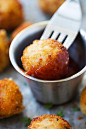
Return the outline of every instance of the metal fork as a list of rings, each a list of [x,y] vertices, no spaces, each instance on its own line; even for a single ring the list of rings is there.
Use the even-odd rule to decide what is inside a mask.
[[[81,9],[80,5],[79,0],[66,0],[62,5],[55,13],[52,17],[45,29],[41,37],[41,39],[49,39],[47,38],[55,39],[62,43],[67,49],[70,47],[77,35],[80,28],[82,16]]]

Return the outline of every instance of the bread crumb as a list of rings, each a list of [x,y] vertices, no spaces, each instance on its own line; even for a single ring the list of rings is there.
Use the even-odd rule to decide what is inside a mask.
[[[83,119],[83,117],[81,116],[79,116],[78,119],[79,120]]]
[[[77,102],[74,102],[73,105],[76,106],[77,106]]]

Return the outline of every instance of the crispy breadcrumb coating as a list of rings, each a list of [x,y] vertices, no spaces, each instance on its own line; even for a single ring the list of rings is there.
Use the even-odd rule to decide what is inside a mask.
[[[22,6],[18,0],[0,0],[0,29],[2,29],[11,30],[18,26],[22,21],[23,19],[23,15]]]
[[[43,12],[53,15],[51,14],[54,14],[59,7],[66,1],[64,0],[38,0],[39,5]]]
[[[8,38],[7,37],[6,31],[2,29],[1,31],[0,29],[0,73],[4,71],[3,70],[9,65],[10,62],[9,59],[9,50],[10,42]]]
[[[25,48],[23,52],[23,57],[22,55],[21,59],[23,66],[24,70],[26,71],[28,75],[41,79],[48,80],[52,80],[59,79],[65,77],[65,76],[68,72],[69,55],[65,47],[60,43],[56,40],[51,39],[48,39],[44,40],[36,40],[29,46]]]
[[[15,82],[11,79],[10,79],[4,78],[6,79],[0,80],[0,119],[11,116],[17,114],[19,114],[22,110],[23,108],[24,110],[24,107],[22,103],[24,103],[22,101],[23,97],[20,91],[19,92],[19,88]]]
[[[29,22],[24,22],[19,25],[21,26],[19,26],[12,32],[11,39],[13,40],[18,33],[27,27],[33,24]]]
[[[81,111],[85,116],[86,114],[86,85],[85,88],[82,90],[80,98],[80,107]]]
[[[70,124],[65,120],[59,116],[55,115],[50,114],[52,115],[45,115],[47,114],[39,116],[35,118],[33,118],[32,122],[31,120],[31,125],[27,127],[29,128],[27,129],[72,129]]]

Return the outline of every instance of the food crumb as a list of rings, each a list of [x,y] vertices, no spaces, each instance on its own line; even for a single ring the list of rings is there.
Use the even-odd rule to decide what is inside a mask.
[[[76,106],[77,106],[77,102],[74,102],[73,105]]]
[[[64,107],[65,108],[68,106],[65,104]]]
[[[9,80],[13,81],[12,80],[14,79],[10,77]]]
[[[78,120],[83,119],[83,118],[84,117],[80,116],[79,115]]]

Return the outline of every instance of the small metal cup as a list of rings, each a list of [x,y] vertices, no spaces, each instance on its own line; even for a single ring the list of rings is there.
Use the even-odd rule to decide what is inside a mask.
[[[45,27],[48,23],[48,21],[43,22],[37,23],[28,27],[20,32],[15,38],[12,42],[11,44],[9,53],[11,62],[15,69],[22,75],[26,78],[33,94],[37,100],[43,103],[61,104],[67,102],[72,99],[76,92],[76,91],[78,88],[85,72],[86,70],[86,66],[85,57],[86,59],[85,51],[86,45],[86,33],[82,30],[80,30],[80,32],[72,45],[69,50],[69,54],[78,64],[81,70],[79,72],[72,76],[64,79],[58,80],[50,80],[52,81],[38,79],[25,74],[22,69],[21,57],[24,49],[27,46],[32,43],[32,41],[36,39],[40,39],[41,34],[42,34]]]

